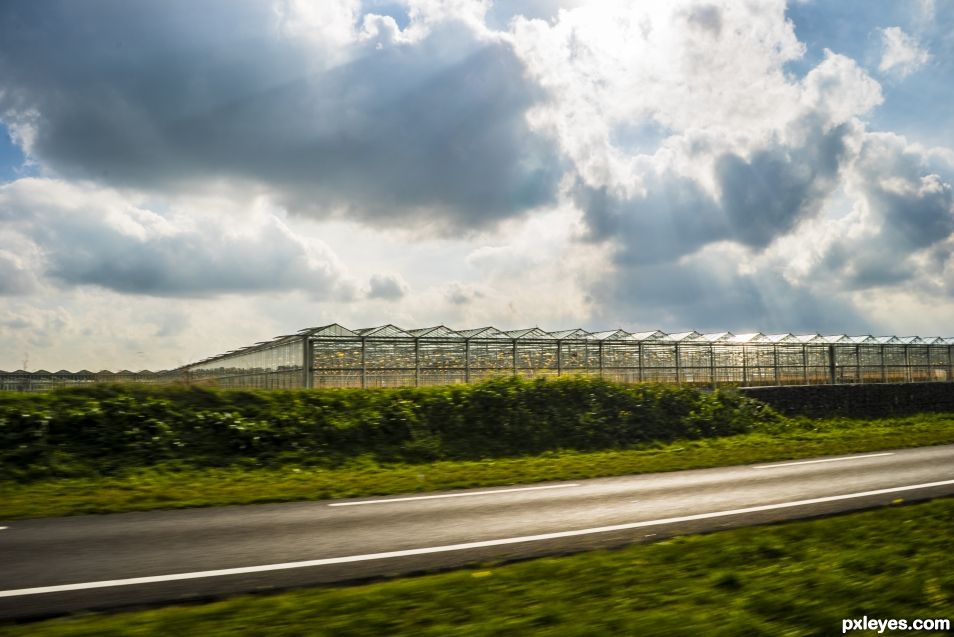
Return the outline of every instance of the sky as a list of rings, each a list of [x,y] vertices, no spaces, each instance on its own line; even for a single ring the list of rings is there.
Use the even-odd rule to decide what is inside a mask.
[[[546,0],[172,0],[156,3],[9,0],[0,4],[0,369],[164,369],[307,327],[336,323],[355,328],[391,323],[403,327],[595,329],[954,336],[954,0],[813,2]]]

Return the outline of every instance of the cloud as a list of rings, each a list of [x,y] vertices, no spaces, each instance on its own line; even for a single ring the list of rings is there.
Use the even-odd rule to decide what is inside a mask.
[[[711,4],[704,4],[694,7],[690,7],[686,14],[686,21],[693,27],[709,33],[713,38],[719,38],[722,33],[722,12],[718,6]]]
[[[699,133],[728,146],[746,146],[772,132],[793,116],[790,108],[799,102],[798,87],[787,81],[781,65],[802,56],[804,49],[784,15],[784,2],[765,3],[758,6],[733,3],[600,2],[561,12],[556,22],[519,19],[514,23],[514,46],[531,76],[547,90],[551,99],[532,107],[529,114],[531,124],[559,140],[560,147],[587,184],[596,187],[628,183],[634,191],[640,184],[632,179],[634,157],[613,143],[621,130],[641,125],[673,135]]]
[[[802,222],[817,215],[840,182],[842,167],[851,161],[864,129],[853,119],[881,101],[880,87],[851,61],[829,52],[824,60],[797,85],[791,87],[794,98],[789,122],[777,122],[778,128],[763,139],[741,147],[715,131],[674,131],[664,147],[665,151],[631,164],[629,182],[641,184],[640,190],[631,193],[624,183],[595,187],[582,175],[573,191],[576,204],[584,212],[590,239],[615,243],[617,261],[636,263],[671,262],[710,243],[729,240],[762,250]]]
[[[623,264],[617,275],[596,284],[595,292],[600,299],[615,298],[617,303],[598,306],[599,323],[606,325],[622,324],[635,329],[662,329],[666,331],[696,330],[704,332],[731,331],[742,334],[749,331],[786,332],[851,331],[861,333],[870,331],[871,323],[852,306],[850,297],[815,281],[808,285],[795,284],[774,267],[752,267],[753,255],[746,249],[730,243],[717,243],[676,262],[649,264]]]
[[[846,155],[846,137],[851,128],[843,124],[827,131],[817,130],[811,132],[805,145],[791,146],[777,144],[758,150],[748,160],[732,154],[722,155],[716,162],[715,173],[722,195],[720,202],[731,227],[730,236],[741,243],[755,247],[765,247],[777,237],[786,234],[801,220],[817,213],[828,195],[835,187],[840,166]]]
[[[10,371],[21,366],[24,358],[29,358],[30,351],[45,347],[58,340],[62,333],[74,326],[68,313],[61,308],[48,309],[25,305],[12,308],[0,308],[0,336],[5,344],[5,368]]]
[[[799,79],[785,73],[784,66],[804,53],[780,4],[760,6],[758,10],[735,3],[689,3],[650,5],[593,4],[561,15],[557,22],[523,21],[516,24],[517,49],[553,99],[531,110],[531,123],[555,137],[577,173],[566,191],[583,214],[586,241],[610,251],[610,269],[593,282],[594,315],[631,324],[634,316],[643,326],[686,329],[838,330],[871,328],[871,324],[853,308],[852,292],[858,284],[839,276],[823,279],[825,269],[861,268],[864,257],[843,248],[820,249],[800,272],[784,260],[794,244],[811,253],[811,236],[823,212],[855,166],[869,133],[860,119],[884,101],[881,86],[852,59],[825,49],[822,59]],[[933,182],[919,188],[927,210],[906,222],[910,230],[936,218],[936,208],[943,205],[943,190]],[[630,145],[621,128],[658,138]],[[902,230],[898,224],[886,230],[887,237]],[[924,232],[947,231],[936,223]],[[804,268],[822,277],[804,277]],[[883,276],[909,276],[885,270]]]
[[[367,298],[372,299],[379,299],[389,301],[399,300],[406,295],[408,291],[408,287],[403,278],[395,274],[376,274],[371,277],[369,283],[369,289],[367,293]]]
[[[869,133],[846,177],[847,186],[855,194],[856,202],[852,214],[834,223],[823,240],[827,248],[815,274],[830,279],[838,277],[846,288],[860,290],[905,285],[931,286],[931,282],[939,283],[938,277],[954,254],[954,192],[951,185],[952,172],[945,177],[930,170],[929,154],[900,136],[888,133]],[[935,294],[950,294],[942,289],[934,289]]]
[[[894,72],[903,77],[916,71],[927,63],[930,59],[929,53],[921,47],[917,40],[898,27],[889,27],[882,30],[883,51],[879,69],[884,72]]]
[[[912,142],[946,143],[941,104],[948,88],[923,72],[902,85],[895,80],[925,64],[929,47],[939,73],[947,68],[949,12],[922,1],[920,17],[876,9],[887,29],[874,31],[873,17],[842,28],[858,10],[714,0],[515,0],[356,0],[243,2],[170,0],[161,9],[108,0],[91,5],[55,0],[43,4],[0,3],[0,118],[35,176],[0,186],[0,329],[9,362],[27,350],[57,369],[65,352],[82,366],[131,365],[145,349],[142,365],[164,366],[323,322],[352,325],[567,326],[719,330],[876,331],[886,326],[947,325],[954,296],[954,152]],[[882,87],[859,62],[881,64]],[[901,298],[919,311],[892,312]]]
[[[301,289],[317,297],[347,294],[349,284],[330,249],[319,244],[308,244],[296,237],[279,217],[269,211],[252,209],[239,218],[192,210],[155,211],[115,191],[45,179],[22,179],[0,187],[0,218],[22,246],[30,247],[32,276],[42,277],[61,286],[96,286],[128,294],[163,296],[204,296],[243,292],[276,292]]]
[[[783,65],[804,52],[780,3],[754,9],[734,3],[700,3],[632,5],[605,3],[562,13],[556,24],[518,20],[515,26],[515,46],[530,70],[551,93],[551,100],[531,110],[531,122],[557,139],[576,172],[569,194],[584,213],[590,239],[615,244],[619,260],[642,263],[677,259],[709,243],[728,239],[761,249],[819,211],[829,193],[837,186],[840,170],[861,130],[854,120],[882,102],[881,87],[850,59],[827,50],[822,61],[798,82],[783,73]],[[659,131],[662,137],[653,152],[630,149],[617,133],[626,128]]]
[[[0,11],[0,72],[6,85],[0,95],[0,119],[9,123],[29,121],[26,151],[52,175],[159,192],[255,187],[294,212],[325,217],[336,213],[378,224],[412,223],[435,230],[480,228],[553,201],[561,171],[551,141],[529,129],[524,114],[544,94],[524,77],[524,67],[505,40],[477,29],[474,15],[446,2],[409,2],[410,24],[401,32],[392,16],[359,15],[356,2],[255,4],[174,2],[161,7],[135,7],[119,1],[96,5],[95,11],[65,1],[39,8],[29,4],[5,3]]]
[[[465,285],[455,282],[446,287],[445,293],[446,299],[452,304],[456,306],[466,305],[475,302],[479,302],[485,295],[477,288],[471,285]]]
[[[26,295],[35,291],[38,286],[35,273],[30,270],[22,258],[7,250],[0,248],[0,296]]]

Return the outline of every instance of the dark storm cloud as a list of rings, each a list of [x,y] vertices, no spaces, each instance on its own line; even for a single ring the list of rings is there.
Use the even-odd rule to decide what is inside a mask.
[[[523,114],[534,98],[525,84],[512,51],[501,45],[482,47],[438,71],[430,68],[434,59],[440,59],[442,46],[429,43],[402,57],[371,56],[323,77],[327,93],[344,96],[327,105],[329,121],[339,113],[350,113],[351,120],[342,120],[330,131],[319,131],[297,150],[301,158],[287,167],[297,180],[288,184],[288,198],[299,207],[308,207],[309,180],[336,202],[350,204],[353,215],[376,219],[433,212],[438,220],[465,227],[479,226],[552,201],[561,171],[552,144],[529,132]],[[283,175],[273,174],[270,179],[281,181]],[[277,150],[282,155],[293,143]]]
[[[0,119],[31,114],[36,130],[32,153],[45,167],[63,176],[156,190],[191,188],[218,177],[261,184],[294,210],[322,214],[334,207],[375,223],[413,217],[438,226],[479,227],[553,200],[560,170],[553,144],[529,130],[523,114],[542,95],[524,78],[523,67],[506,43],[480,41],[461,24],[443,24],[418,44],[398,46],[378,39],[355,45],[349,62],[328,68],[320,56],[329,54],[303,40],[281,36],[268,4],[208,1],[153,4],[119,2],[75,3],[4,3],[0,9],[0,74],[5,80],[0,99]]]
[[[575,204],[584,212],[590,239],[615,240],[618,246],[616,261],[628,264],[642,264],[671,261],[692,253],[709,243],[728,239],[761,250],[777,238],[788,233],[801,221],[817,213],[829,193],[837,186],[839,170],[846,157],[845,137],[849,127],[839,126],[827,131],[820,123],[802,123],[805,133],[803,143],[797,145],[771,144],[745,158],[731,153],[722,154],[715,162],[714,176],[720,195],[714,198],[692,179],[669,173],[654,173],[644,177],[645,195],[631,198],[618,197],[605,188],[593,188],[579,181],[574,189]]]
[[[843,125],[824,132],[821,127],[816,127],[809,143],[799,147],[776,145],[756,152],[747,160],[731,154],[723,155],[716,163],[716,178],[722,190],[721,205],[730,223],[732,238],[752,247],[763,248],[777,237],[786,234],[801,220],[817,212],[826,197],[836,186],[839,167],[846,151],[844,138],[848,127]]]
[[[921,179],[918,189],[907,192],[899,192],[877,187],[870,188],[867,194],[872,205],[887,225],[892,240],[899,248],[916,249],[924,248],[948,237],[954,230],[954,193],[950,184],[942,182],[939,176],[932,175]]]

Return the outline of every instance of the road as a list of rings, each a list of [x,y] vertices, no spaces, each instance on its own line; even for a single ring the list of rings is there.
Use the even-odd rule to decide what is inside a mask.
[[[324,583],[347,582],[451,568],[473,563],[575,552],[704,531],[829,514],[887,504],[898,498],[908,501],[954,494],[954,445],[838,457],[690,471],[378,498],[192,509],[0,522],[0,618],[42,617],[76,611],[209,598],[235,593]]]

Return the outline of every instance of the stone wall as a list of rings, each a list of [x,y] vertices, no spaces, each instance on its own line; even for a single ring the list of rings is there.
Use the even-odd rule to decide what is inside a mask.
[[[768,404],[783,414],[819,417],[832,416],[871,417],[912,414],[922,412],[954,412],[954,382],[926,382],[922,383],[908,383],[761,387],[739,388],[744,394]]]

